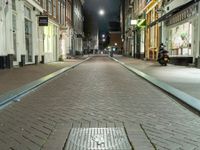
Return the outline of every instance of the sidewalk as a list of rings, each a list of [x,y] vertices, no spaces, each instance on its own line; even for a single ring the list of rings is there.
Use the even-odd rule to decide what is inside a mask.
[[[195,68],[186,66],[177,66],[169,64],[168,65],[167,67],[162,66],[156,62],[145,61],[138,59],[129,58],[117,55],[113,56],[120,61],[125,63],[125,64],[135,68],[145,73],[162,81],[196,98],[200,99],[200,69]]]
[[[80,62],[87,57],[81,57],[83,58],[69,59],[68,60],[61,62],[54,62],[46,64],[30,65],[24,66],[24,67],[8,69],[0,70],[0,95],[1,95],[7,92],[15,89],[24,85],[25,84],[30,83],[30,82],[38,79],[44,76],[54,72],[58,70],[66,67],[70,67]]]

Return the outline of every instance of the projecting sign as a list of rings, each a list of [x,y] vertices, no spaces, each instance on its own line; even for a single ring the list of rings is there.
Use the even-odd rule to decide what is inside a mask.
[[[48,16],[39,16],[38,23],[39,21],[39,26],[48,26]]]

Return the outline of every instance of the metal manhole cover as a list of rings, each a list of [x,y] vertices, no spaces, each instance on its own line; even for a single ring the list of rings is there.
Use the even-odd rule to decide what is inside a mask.
[[[66,143],[64,150],[132,150],[132,148],[131,146],[124,130],[124,128],[72,128],[72,129]]]

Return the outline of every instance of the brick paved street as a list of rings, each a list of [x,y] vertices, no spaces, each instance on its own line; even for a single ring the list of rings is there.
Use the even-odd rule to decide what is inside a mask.
[[[0,115],[0,150],[35,150],[40,149],[51,150],[61,150],[63,147],[69,132],[72,127],[125,127],[131,143],[136,150],[151,150],[155,149],[164,150],[200,150],[200,118],[185,108],[175,101],[169,96],[162,92],[158,89],[129,71],[122,67],[117,63],[106,57],[93,57],[93,58],[74,69],[66,73],[62,76],[46,84],[24,98],[19,102],[14,103],[1,110]]]

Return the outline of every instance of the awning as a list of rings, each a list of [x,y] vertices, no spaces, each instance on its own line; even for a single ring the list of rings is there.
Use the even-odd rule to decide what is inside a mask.
[[[149,24],[148,27],[152,27],[153,26],[159,22],[161,22],[169,18],[178,12],[186,8],[195,3],[199,2],[200,0],[193,0],[189,2],[176,8],[165,14],[159,18],[155,21]]]

